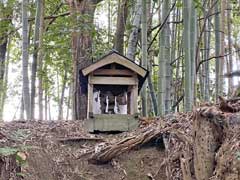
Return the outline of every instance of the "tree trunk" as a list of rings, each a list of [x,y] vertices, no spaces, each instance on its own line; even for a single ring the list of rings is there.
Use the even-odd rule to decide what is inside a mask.
[[[33,41],[34,45],[33,59],[32,66],[31,83],[31,119],[34,119],[35,117],[35,101],[36,89],[35,84],[36,80],[37,66],[38,53],[39,47],[39,36],[40,22],[42,10],[43,7],[41,6],[43,5],[42,0],[38,0],[37,2],[36,0],[36,11],[35,22],[34,39]]]
[[[220,46],[220,53],[221,57],[218,59],[220,60],[219,67],[219,92],[220,94],[218,95],[223,95],[224,91],[224,79],[223,75],[225,60],[224,53],[225,55],[225,20],[226,22],[225,18],[226,0],[221,0],[221,19],[220,26],[221,24],[220,29],[220,37],[221,41]]]
[[[66,87],[67,75],[67,70],[65,69],[63,80],[62,86],[60,99],[59,102],[59,107],[58,116],[58,120],[62,120],[63,118],[63,109],[64,95]]]
[[[118,11],[117,22],[115,38],[114,48],[121,54],[125,53],[124,52],[124,35],[126,24],[127,17],[128,13],[128,0],[119,0],[118,3]]]
[[[3,115],[4,111],[5,101],[7,96],[8,84],[8,73],[9,67],[10,51],[10,47],[11,41],[10,39],[8,40],[7,55],[5,61],[5,67],[4,78],[2,83],[2,87],[3,89],[0,94],[0,121],[3,120]]]
[[[71,92],[72,87],[72,83],[71,83],[69,88],[68,99],[67,103],[67,107],[66,120],[69,120],[69,114],[71,113],[69,113],[71,105],[71,94],[72,90]]]
[[[7,48],[7,43],[8,43],[7,39],[3,38],[1,38],[0,41],[0,87],[2,91],[3,86],[2,88],[2,83],[4,78],[5,68],[5,63]]]
[[[44,99],[45,104],[44,111],[44,116],[45,114],[44,119],[47,120],[48,120],[48,92],[45,88],[44,95],[45,96]]]
[[[4,101],[3,100],[3,92],[4,92],[6,87],[4,85],[5,69],[5,65],[6,63],[5,58],[6,60],[7,44],[7,39],[0,38],[0,102]],[[0,121],[3,120],[3,108],[1,105],[0,110]]]
[[[159,63],[158,80],[158,112],[160,116],[164,115],[165,113],[165,106],[166,88],[166,71],[165,66],[166,68],[166,62],[164,54],[165,51],[164,50],[165,39],[164,32],[164,28],[163,28],[160,33],[159,36]],[[163,7],[164,6],[162,3],[162,7],[160,12],[159,10],[159,22],[162,23],[164,23],[163,22],[166,12]]]
[[[152,65],[150,61],[148,64],[149,72],[150,72],[147,78],[148,81],[149,91],[151,98],[153,108],[154,112],[155,117],[156,116],[158,115],[158,111],[157,100],[153,84],[152,79]]]
[[[231,33],[232,33],[231,16],[231,4],[230,0],[228,0],[228,5],[227,10],[228,8],[227,14],[227,18],[228,34],[228,42],[229,58],[227,70],[227,74],[228,73],[232,72],[233,65],[232,44]],[[233,90],[233,80],[232,78],[228,78],[228,95],[232,94]]]
[[[151,101],[153,112],[153,113],[156,117],[158,115],[158,111],[157,100],[155,91],[152,79],[153,71],[152,65],[154,62],[154,52],[152,48],[150,46],[150,49],[148,51],[148,67],[149,73],[147,79],[148,84],[149,92],[151,99],[149,97],[149,102]],[[148,38],[151,39],[152,39],[152,34],[151,29],[152,29],[153,11],[153,4],[152,6],[151,1],[148,1],[147,13],[148,15]],[[150,43],[148,43],[148,48],[150,45]]]
[[[26,117],[28,121],[31,118],[30,115],[30,100],[29,87],[28,68],[28,2],[27,0],[23,0],[22,3],[22,74],[23,82],[22,80],[23,96],[24,108],[26,113]]]
[[[112,18],[111,19],[112,15],[111,0],[108,0],[108,44],[110,48],[111,40],[111,32]]]
[[[171,80],[171,69],[170,62],[171,64],[170,55],[170,28],[167,20],[165,24],[163,26],[161,32],[160,30],[159,43],[159,50],[160,48],[159,55],[159,81],[159,85],[158,89],[159,93],[159,98],[158,96],[159,101],[158,106],[159,104],[159,109],[158,111],[161,116],[166,114],[166,113],[170,112],[171,106],[170,92]],[[168,15],[170,7],[170,3],[169,0],[165,0],[167,1],[163,1],[161,13],[161,23],[164,23],[165,20]]]
[[[126,56],[130,59],[134,60],[135,58],[136,51],[137,47],[137,45],[140,29],[141,15],[142,11],[142,7],[141,0],[137,0],[137,2],[134,8],[134,15],[133,13],[134,18],[132,23],[132,27],[128,42],[127,56],[126,54]]]
[[[174,97],[175,95],[174,91],[176,88],[174,87],[174,83],[175,83],[177,79],[175,78],[174,80],[174,69],[171,65],[171,63],[174,63],[175,68],[177,68],[175,64],[177,64],[178,61],[179,63],[179,58],[176,63],[177,45],[177,26],[176,24],[172,24],[171,27],[171,34],[170,57],[170,81],[171,82],[167,83],[167,89],[170,89],[168,90],[167,90],[169,94],[170,98],[171,105],[170,109],[171,113],[173,110],[172,105],[174,101]],[[175,8],[172,15],[172,21],[177,21],[178,11],[180,11],[176,8]],[[176,74],[177,76],[179,75],[177,74]]]
[[[24,107],[23,96],[23,92],[22,94],[21,98],[20,102],[21,100],[20,105],[20,117],[19,115],[20,120],[24,120]]]
[[[12,2],[6,1],[7,2],[1,1],[0,4],[0,25],[1,29],[0,36],[0,121],[3,120],[3,109],[6,92],[7,88],[5,82],[4,82],[6,78],[6,56],[8,44],[9,35],[9,31],[11,24],[11,19],[13,12]]]
[[[172,76],[171,61],[170,44],[170,27],[168,21],[168,19],[166,23],[164,26],[162,31],[163,31],[165,37],[164,48],[164,57],[166,62],[165,66],[166,70],[166,85],[165,107],[165,114],[167,114],[171,112],[171,74]],[[170,0],[165,0],[163,4],[163,8],[165,12],[164,13],[164,19],[165,19],[170,10]],[[163,16],[162,17],[163,19]]]
[[[84,28],[81,26],[76,26],[72,35],[72,41],[73,63],[73,87],[72,91],[73,101],[72,100],[73,108],[73,119],[76,120],[85,119],[87,116],[87,91],[86,89],[87,85],[83,83],[87,79],[81,74],[80,70],[90,64],[91,64],[92,50],[92,38],[91,29],[92,31],[94,13],[96,6],[101,0],[84,0],[78,1],[68,0],[69,6],[70,4],[71,14],[74,20],[78,24],[82,24],[83,26],[89,28]],[[86,18],[79,18],[79,16],[83,16]]]
[[[191,86],[192,90],[191,95],[192,104],[190,105],[194,105],[195,103],[195,95],[196,89],[195,91],[196,75],[196,59],[197,61],[196,55],[197,37],[197,13],[195,7],[195,3],[193,0],[191,4],[190,25],[190,41],[191,59]]]
[[[191,40],[190,42],[191,34],[190,35],[191,27],[191,7],[192,7],[191,3],[193,3],[192,1],[184,0],[183,3],[184,8],[183,12],[184,26],[184,57],[185,61],[184,66],[185,64],[184,83],[184,90],[185,88],[184,97],[184,110],[187,111],[191,111],[192,109],[192,74],[191,70],[192,66],[191,53]]]
[[[180,68],[182,52],[182,41],[181,28],[178,26],[176,26],[176,38],[175,42],[176,50],[176,57],[178,57],[174,59],[176,62],[176,73],[174,86],[174,94],[173,92],[174,98],[174,106],[172,107],[173,111],[175,111],[179,112],[179,99],[181,95],[181,89],[180,91],[181,85],[180,83],[181,79],[181,75],[179,78],[180,71],[181,73]],[[176,21],[180,21],[181,18],[181,14],[179,9],[177,9]]]
[[[49,119],[47,120],[51,121],[52,120],[51,115],[51,97],[49,95],[47,99],[48,99],[48,115]]]
[[[213,174],[213,173],[215,166],[215,154],[217,150],[221,144],[220,140],[223,135],[222,129],[216,122],[218,121],[217,117],[210,118],[206,116],[211,112],[206,110],[206,115],[205,117],[204,113],[197,113],[194,122],[194,146],[193,144],[194,150],[194,165],[195,175],[197,180],[208,180]]]
[[[148,56],[147,47],[147,0],[142,0],[142,32],[141,30],[142,36],[142,60],[141,62],[143,67],[147,69],[147,54]],[[143,85],[141,92],[142,106],[142,114],[145,118],[147,115],[147,86],[146,81]]]
[[[203,67],[203,71],[205,76],[203,78],[203,91],[202,96],[205,101],[209,101],[210,96],[209,93],[210,87],[210,83],[209,74],[210,76],[209,67],[209,63],[208,61],[204,63]],[[204,48],[203,59],[207,59],[209,58],[210,48],[211,28],[211,18],[209,17],[206,22],[205,30],[204,35]],[[204,17],[206,17],[208,13],[207,12],[207,6],[210,6],[210,3],[206,3],[205,1],[204,8]]]
[[[43,67],[42,69],[43,65],[44,54],[43,47],[43,39],[44,27],[44,23],[45,5],[45,0],[42,0],[41,10],[40,17],[40,22],[39,39],[38,54],[37,58],[38,66],[38,72],[39,88],[38,92],[39,100],[38,98],[39,110],[39,119],[42,120],[43,120],[43,77],[42,79]]]
[[[215,17],[215,56],[218,57],[220,56],[221,49],[220,44],[220,23],[219,12],[218,14],[219,10],[219,3],[217,2],[215,6],[215,14],[216,12]],[[218,99],[218,97],[221,93],[221,84],[220,77],[221,65],[221,61],[220,63],[221,59],[220,58],[216,58],[215,68],[216,70],[216,81],[215,88],[216,102]]]

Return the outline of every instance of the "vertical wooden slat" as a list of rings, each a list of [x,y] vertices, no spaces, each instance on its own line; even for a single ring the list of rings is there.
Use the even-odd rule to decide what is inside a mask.
[[[88,105],[87,114],[87,118],[89,118],[89,113],[92,113],[93,111],[93,84],[89,84],[88,82]],[[89,80],[90,81],[91,76],[90,74],[88,78]]]
[[[137,102],[138,94],[138,85],[134,85],[131,87],[133,87],[131,91],[131,97],[130,99],[131,103],[130,101],[131,106],[130,108],[130,112],[132,115],[138,112],[138,106]]]

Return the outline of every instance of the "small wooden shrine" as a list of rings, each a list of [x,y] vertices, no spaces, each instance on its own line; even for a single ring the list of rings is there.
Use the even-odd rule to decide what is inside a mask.
[[[124,56],[115,51],[111,51],[111,52],[101,58],[95,62],[83,69],[82,70],[82,75],[87,78],[87,92],[88,96],[87,121],[88,128],[90,132],[97,131],[127,131],[136,128],[138,124],[137,113],[138,115],[138,95],[141,88],[148,74],[148,71]]]

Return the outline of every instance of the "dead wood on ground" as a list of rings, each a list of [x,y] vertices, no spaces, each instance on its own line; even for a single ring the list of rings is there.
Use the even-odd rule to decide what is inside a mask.
[[[93,141],[100,142],[104,142],[104,139],[102,138],[86,137],[65,137],[67,138],[63,137],[65,138],[58,138],[57,140],[60,142],[70,142],[68,141],[72,142],[85,141]]]
[[[180,130],[182,128],[182,124],[176,122],[170,126],[166,123],[164,123],[157,125],[154,122],[154,125],[150,126],[145,129],[142,129],[141,132],[136,132],[137,135],[133,135],[126,138],[108,146],[107,146],[100,151],[94,154],[93,155],[89,160],[89,162],[96,164],[102,164],[106,163],[110,161],[114,158],[118,156],[123,153],[133,149],[136,149],[146,144],[155,139],[161,138],[160,137],[164,134],[169,134],[169,133],[175,137],[179,137],[177,138],[182,142],[191,144],[192,143],[192,139],[185,135],[185,133]],[[161,125],[166,127],[158,127],[161,126]]]
[[[225,100],[223,97],[219,96],[220,104],[220,108],[219,106],[220,110],[222,110],[224,112],[230,112],[234,113],[235,112],[239,112],[240,110],[240,100],[238,98],[236,99]]]
[[[240,127],[240,115],[236,113],[240,108],[239,100],[226,100],[220,97],[220,104],[209,106],[204,106],[196,110],[192,113],[185,113],[166,116],[165,118],[154,122],[147,127],[137,131],[122,140],[117,141],[105,147],[98,152],[95,152],[89,160],[91,163],[98,164],[106,163],[120,155],[131,150],[137,149],[152,140],[158,138],[166,137],[165,147],[166,157],[160,166],[166,168],[166,174],[169,179],[181,179],[188,180],[193,179],[200,180],[215,179],[213,180],[228,178],[230,177],[237,180],[239,179],[240,169],[239,162],[240,156],[239,152],[240,146],[240,130],[237,131],[235,127]],[[226,167],[230,164],[231,170]],[[157,171],[153,178],[159,173]]]

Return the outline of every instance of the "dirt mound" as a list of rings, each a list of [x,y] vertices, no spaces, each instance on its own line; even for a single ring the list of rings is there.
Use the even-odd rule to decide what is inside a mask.
[[[184,113],[171,114],[163,118],[140,119],[141,123],[141,127],[134,131],[116,134],[90,134],[84,130],[84,124],[79,121],[19,121],[0,124],[0,175],[1,179],[53,180],[75,180],[84,179],[109,180],[116,179],[139,180],[152,179],[159,180],[164,179],[205,180],[209,179],[214,180],[240,180],[240,114],[238,111],[240,104],[237,100],[226,100],[222,99],[219,105],[206,105],[192,112]]]
[[[93,153],[97,152],[102,146],[106,146],[123,138],[131,133],[109,134],[90,134],[84,130],[82,122],[78,121],[15,121],[13,122],[0,124],[0,154],[0,167],[1,179],[13,179],[42,180],[58,180],[63,179],[67,180],[92,179],[96,180],[129,179],[148,179],[156,173],[154,172],[159,172],[157,176],[160,179],[165,179],[165,175],[164,170],[159,170],[159,166],[164,158],[165,156],[165,152],[154,145],[148,145],[141,149],[141,151],[135,150],[116,158],[109,163],[101,166],[89,163],[89,159]],[[23,156],[26,156],[26,162],[20,163],[19,164],[17,152],[23,153]]]

